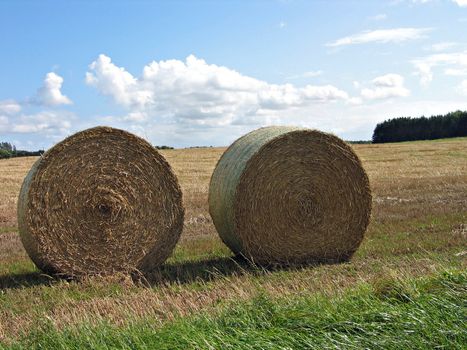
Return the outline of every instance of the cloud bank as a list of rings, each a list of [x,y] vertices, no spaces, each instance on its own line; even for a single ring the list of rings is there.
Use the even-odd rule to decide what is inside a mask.
[[[154,61],[145,66],[140,77],[136,77],[123,68],[114,64],[109,56],[101,54],[89,67],[86,77],[86,83],[94,87],[103,95],[111,97],[117,104],[126,108],[131,112],[125,118],[134,122],[145,121],[149,117],[205,126],[217,126],[231,124],[239,124],[260,123],[281,111],[304,107],[315,104],[351,100],[348,93],[332,85],[308,85],[299,88],[291,84],[273,84],[243,75],[229,68],[209,63],[192,55],[188,56],[185,61],[178,60]]]

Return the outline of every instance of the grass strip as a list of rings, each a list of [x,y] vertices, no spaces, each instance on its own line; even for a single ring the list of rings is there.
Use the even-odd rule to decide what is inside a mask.
[[[414,280],[389,275],[376,279],[371,283],[363,283],[353,288],[334,295],[316,294],[283,298],[273,298],[265,293],[261,293],[248,302],[227,306],[213,313],[204,313],[179,319],[161,326],[149,319],[122,328],[103,324],[97,326],[85,325],[60,331],[55,330],[51,322],[46,320],[37,330],[15,343],[9,344],[8,348],[19,349],[212,349],[288,349],[292,348],[323,349],[431,349],[435,348],[464,349],[467,342],[467,274],[461,270],[449,270],[432,276]]]

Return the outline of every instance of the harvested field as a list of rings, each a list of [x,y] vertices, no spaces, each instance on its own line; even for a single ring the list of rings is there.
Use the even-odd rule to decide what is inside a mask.
[[[37,158],[19,158],[0,161],[0,340],[6,344],[25,337],[32,330],[52,328],[58,330],[105,322],[118,328],[149,320],[156,326],[178,317],[200,312],[210,312],[241,300],[247,302],[261,294],[272,298],[298,295],[308,296],[318,292],[334,294],[361,283],[369,283],[389,275],[409,279],[451,269],[464,269],[467,263],[467,138],[445,140],[373,145],[353,145],[369,177],[373,195],[373,208],[371,221],[365,239],[349,264],[311,266],[306,268],[268,271],[248,266],[231,259],[231,253],[218,237],[208,212],[208,193],[209,179],[217,161],[225,149],[221,148],[186,149],[161,151],[176,173],[184,194],[185,212],[184,230],[174,254],[162,269],[137,285],[124,276],[115,276],[111,278],[91,278],[81,283],[52,279],[37,270],[22,247],[18,233],[16,217],[16,203],[22,180]]]

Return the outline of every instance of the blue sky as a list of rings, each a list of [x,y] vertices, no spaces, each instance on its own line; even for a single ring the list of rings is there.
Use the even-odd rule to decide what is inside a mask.
[[[98,125],[108,125],[125,129],[144,137],[154,144],[181,147],[203,145],[226,145],[244,133],[261,126],[277,124],[306,126],[332,132],[348,140],[370,139],[376,123],[391,117],[440,114],[459,109],[467,110],[467,0],[307,1],[292,0],[270,1],[3,1],[0,5],[0,141],[9,141],[24,149],[47,148],[76,131]]]

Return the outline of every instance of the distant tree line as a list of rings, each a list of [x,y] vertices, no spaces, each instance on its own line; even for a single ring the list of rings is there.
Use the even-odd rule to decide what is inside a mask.
[[[44,150],[33,151],[17,150],[15,146],[8,142],[0,142],[0,159],[16,157],[34,156],[38,156],[44,154]]]
[[[353,141],[346,141],[347,143],[354,144],[370,144],[373,142],[369,140],[355,140]]]
[[[404,117],[390,119],[378,124],[373,132],[372,143],[396,142],[419,140],[430,140],[444,138],[467,136],[467,111],[457,111],[442,115],[432,116],[428,118],[423,116],[418,118]]]
[[[174,149],[174,148],[170,146],[163,145],[161,146],[155,146],[153,147],[159,150],[161,150]]]
[[[43,154],[44,150],[33,151],[17,150],[15,146],[8,142],[0,142],[0,159],[17,157],[34,156],[39,156]],[[173,149],[173,147],[172,147],[164,145],[160,146],[153,146],[157,149],[162,150]]]

